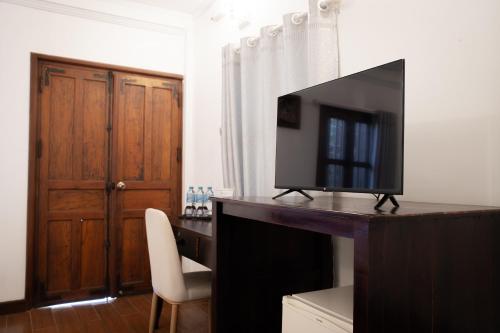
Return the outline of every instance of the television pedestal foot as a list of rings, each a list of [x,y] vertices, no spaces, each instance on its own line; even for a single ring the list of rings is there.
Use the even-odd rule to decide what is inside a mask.
[[[378,202],[375,206],[374,209],[379,210],[382,205],[389,199],[395,207],[399,207],[399,204],[393,195],[388,194],[384,194],[382,198]]]
[[[302,190],[298,189],[299,190],[290,189],[286,191],[273,197],[272,199],[276,199],[280,197],[288,194],[293,192],[297,192],[301,194],[311,200],[315,200],[310,195],[306,193]]]

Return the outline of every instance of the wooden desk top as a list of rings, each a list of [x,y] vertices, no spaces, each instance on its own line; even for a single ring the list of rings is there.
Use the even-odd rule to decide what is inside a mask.
[[[377,202],[375,198],[371,199],[346,197],[334,197],[330,196],[315,197],[312,201],[300,196],[292,196],[284,197],[274,200],[269,197],[236,197],[214,198],[215,201],[251,206],[260,206],[264,205],[270,208],[290,208],[308,211],[317,211],[341,214],[358,215],[362,215],[368,217],[382,216],[386,217],[391,216],[407,216],[427,214],[460,214],[468,212],[500,211],[500,207],[469,205],[427,203],[404,201],[399,201],[400,207],[396,209],[389,201],[378,211],[373,208]]]
[[[192,220],[186,219],[181,219],[177,218],[175,219],[171,219],[171,225],[178,228],[187,230],[201,235],[207,237],[212,237],[212,223],[209,221]]]

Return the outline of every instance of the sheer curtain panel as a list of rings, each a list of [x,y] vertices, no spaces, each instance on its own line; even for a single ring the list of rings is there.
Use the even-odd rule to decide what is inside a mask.
[[[338,60],[337,17],[333,2],[325,1],[309,0],[309,13],[291,13],[284,15],[282,25],[261,27],[260,36],[242,38],[239,47],[235,45],[227,45],[223,48],[222,127],[222,154],[224,186],[233,188],[236,195],[261,195],[268,196],[274,194],[276,124],[277,97],[282,95],[330,80],[338,77]]]

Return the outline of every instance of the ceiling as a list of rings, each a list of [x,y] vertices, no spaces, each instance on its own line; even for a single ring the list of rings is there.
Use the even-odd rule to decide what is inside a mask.
[[[149,5],[163,8],[171,10],[178,11],[188,14],[194,15],[198,15],[206,9],[216,0],[132,0],[138,2]]]

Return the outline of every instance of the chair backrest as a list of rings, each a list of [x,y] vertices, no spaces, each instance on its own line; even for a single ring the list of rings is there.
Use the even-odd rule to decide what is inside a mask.
[[[160,210],[148,208],[145,214],[147,239],[151,270],[153,290],[159,295],[171,301],[180,302],[186,299],[187,295],[180,258],[178,253],[176,241],[170,223],[166,214]]]

